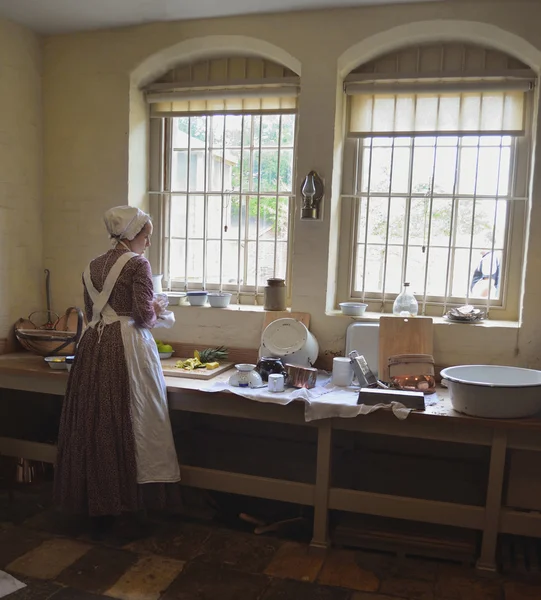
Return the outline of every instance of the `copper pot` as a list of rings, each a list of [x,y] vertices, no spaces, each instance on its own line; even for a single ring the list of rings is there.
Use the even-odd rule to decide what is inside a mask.
[[[297,388],[303,388],[310,389],[316,387],[317,373],[317,369],[310,367],[304,367],[296,365],[286,364],[285,366],[288,376],[288,385]]]

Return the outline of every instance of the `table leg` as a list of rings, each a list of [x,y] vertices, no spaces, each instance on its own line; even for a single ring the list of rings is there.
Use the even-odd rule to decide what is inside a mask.
[[[479,570],[495,572],[497,569],[496,554],[502,497],[507,445],[507,432],[503,429],[496,429],[493,434],[485,511],[484,526],[482,540],[481,553],[476,565]]]
[[[329,490],[330,486],[331,466],[332,448],[332,423],[331,419],[320,420],[318,425],[317,465],[316,470],[316,480],[314,502],[314,514],[313,537],[311,543],[311,549],[322,552],[326,551],[329,545],[328,535]]]

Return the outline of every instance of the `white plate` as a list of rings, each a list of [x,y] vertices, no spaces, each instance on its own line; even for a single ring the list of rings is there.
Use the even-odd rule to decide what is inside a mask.
[[[300,322],[292,318],[282,318],[274,321],[269,324],[263,333],[262,338],[263,346],[270,351],[271,355],[279,356],[283,356],[291,354],[301,349],[306,343],[308,336],[307,328]]]
[[[171,356],[175,353],[173,352],[166,352],[164,353],[159,353],[160,360],[161,359],[166,359],[171,358]]]

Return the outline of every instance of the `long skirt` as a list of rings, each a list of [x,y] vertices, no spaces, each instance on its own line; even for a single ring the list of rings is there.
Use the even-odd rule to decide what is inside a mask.
[[[119,515],[124,512],[133,512],[144,509],[176,509],[182,504],[179,483],[153,483],[141,485],[137,483],[136,453],[133,426],[131,418],[130,384],[120,327],[118,322],[104,328],[100,341],[96,329],[87,329],[79,345],[75,361],[71,370],[60,423],[54,491],[56,505],[68,513],[92,516]]]

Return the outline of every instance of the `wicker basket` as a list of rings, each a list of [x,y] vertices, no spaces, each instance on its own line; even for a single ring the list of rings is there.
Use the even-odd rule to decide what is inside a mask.
[[[15,325],[15,335],[20,344],[28,351],[43,356],[53,356],[58,355],[65,356],[74,354],[79,340],[83,332],[85,322],[82,310],[71,306],[63,316],[55,322],[53,328],[39,328],[32,321],[32,317],[37,313],[33,313],[26,319],[19,319]]]

